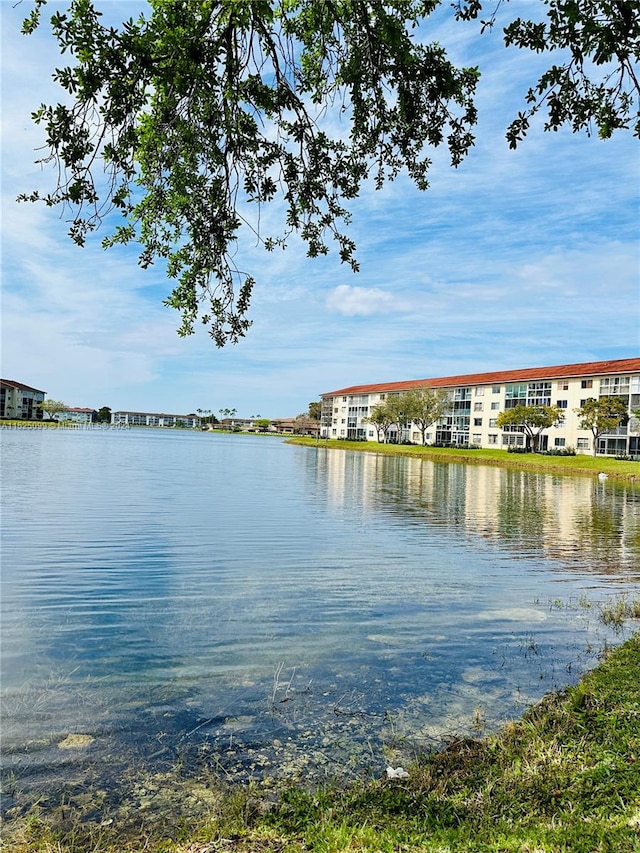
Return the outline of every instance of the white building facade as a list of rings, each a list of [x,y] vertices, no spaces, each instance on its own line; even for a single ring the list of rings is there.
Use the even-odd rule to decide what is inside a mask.
[[[321,438],[377,440],[377,429],[366,420],[374,408],[392,395],[419,388],[443,389],[449,397],[451,409],[447,416],[427,429],[426,443],[493,448],[525,447],[525,435],[514,428],[501,429],[496,426],[499,413],[515,406],[557,405],[564,413],[561,422],[541,433],[539,450],[573,448],[578,453],[593,453],[593,436],[590,431],[580,429],[577,411],[588,398],[615,396],[625,400],[629,414],[629,422],[596,439],[598,454],[640,456],[640,422],[633,412],[640,409],[640,358],[625,359],[433,378],[429,379],[353,386],[322,394]],[[400,435],[391,433],[388,439],[420,444],[423,437],[415,424],[405,424]]]
[[[184,415],[157,413],[126,411],[117,411],[111,413],[111,424],[123,426],[126,425],[147,426],[198,428],[200,425],[200,418],[194,414]]]
[[[89,424],[95,422],[97,414],[97,410],[91,408],[73,407],[67,407],[63,412],[59,413],[55,419],[59,421],[70,422],[81,424]]]

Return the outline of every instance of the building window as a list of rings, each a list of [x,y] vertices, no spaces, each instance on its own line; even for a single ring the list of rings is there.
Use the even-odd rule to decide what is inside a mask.
[[[474,411],[483,411],[483,403],[481,402],[475,402],[474,405]]]
[[[477,387],[475,390],[475,395],[478,396],[483,396],[484,394],[484,388],[482,387]]]
[[[505,393],[506,408],[511,408],[521,404],[523,405],[526,403],[527,395],[527,383],[514,383],[516,384],[507,385]]]
[[[481,418],[474,418],[474,426],[482,426],[483,419]]]
[[[505,433],[502,437],[502,442],[503,446],[524,446],[524,435],[521,433]]]
[[[489,427],[496,427],[497,425],[496,419],[495,418],[489,420]]]
[[[566,400],[557,400],[556,402],[556,406],[561,409],[567,409],[568,405],[568,401]]]
[[[500,403],[496,401],[491,403],[491,410],[499,410],[500,406]]]
[[[488,444],[493,445],[497,445],[497,434],[489,434],[488,437]]]
[[[499,385],[496,385],[492,386],[492,393],[495,394],[499,394],[501,390],[501,386]]]
[[[551,402],[551,382],[538,382],[536,383],[529,383],[526,404],[529,406],[548,406]]]
[[[482,437],[481,434],[473,434],[472,439],[473,443],[476,444],[481,444]]]
[[[600,380],[600,396],[621,395],[628,395],[630,387],[630,376],[616,376],[614,377],[607,377]]]
[[[557,384],[557,389],[560,390],[568,390],[568,382],[564,381],[559,381]]]
[[[554,446],[557,447],[565,447],[565,445],[566,441],[564,437],[560,438],[561,437],[556,437],[554,440]]]
[[[586,388],[591,388],[593,384],[593,381],[589,379],[590,380],[582,380],[581,383],[581,388],[585,389]]]
[[[578,438],[577,441],[577,449],[583,450],[588,449],[589,449],[590,443],[588,438]]]
[[[454,401],[463,401],[470,400],[471,394],[471,388],[467,387],[461,387],[455,389],[454,394]]]

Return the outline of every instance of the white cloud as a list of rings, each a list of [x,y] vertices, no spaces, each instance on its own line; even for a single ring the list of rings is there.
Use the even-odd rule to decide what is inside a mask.
[[[394,295],[381,289],[346,285],[339,285],[328,295],[326,303],[329,310],[348,317],[366,317],[379,314],[400,313],[408,309],[403,301],[398,302]]]

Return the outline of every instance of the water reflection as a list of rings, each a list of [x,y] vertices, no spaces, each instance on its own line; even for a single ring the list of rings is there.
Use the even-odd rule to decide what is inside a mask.
[[[380,454],[339,453],[320,447],[314,463],[321,477],[326,477],[328,493],[334,506],[353,511],[357,504],[363,514],[372,511],[387,516],[391,508],[431,526],[443,526],[454,533],[462,531],[504,544],[521,554],[544,554],[559,560],[559,566],[624,576],[635,582],[640,581],[640,490],[637,485],[611,481],[601,482],[591,477],[575,477],[540,474],[496,467],[438,463],[407,457],[399,459]]]

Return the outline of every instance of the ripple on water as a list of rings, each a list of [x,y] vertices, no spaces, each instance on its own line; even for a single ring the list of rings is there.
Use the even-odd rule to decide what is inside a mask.
[[[65,784],[99,786],[107,798],[154,806],[151,792],[137,798],[143,775],[153,773],[180,789],[179,774],[239,780],[263,778],[314,779],[382,772],[392,754],[403,761],[452,732],[471,731],[480,718],[488,728],[594,665],[601,643],[623,639],[599,623],[596,602],[639,588],[640,504],[634,487],[506,471],[286,446],[271,439],[132,429],[119,432],[8,432],[3,439],[3,476],[16,487],[3,490],[2,664],[4,768],[22,805]]]

